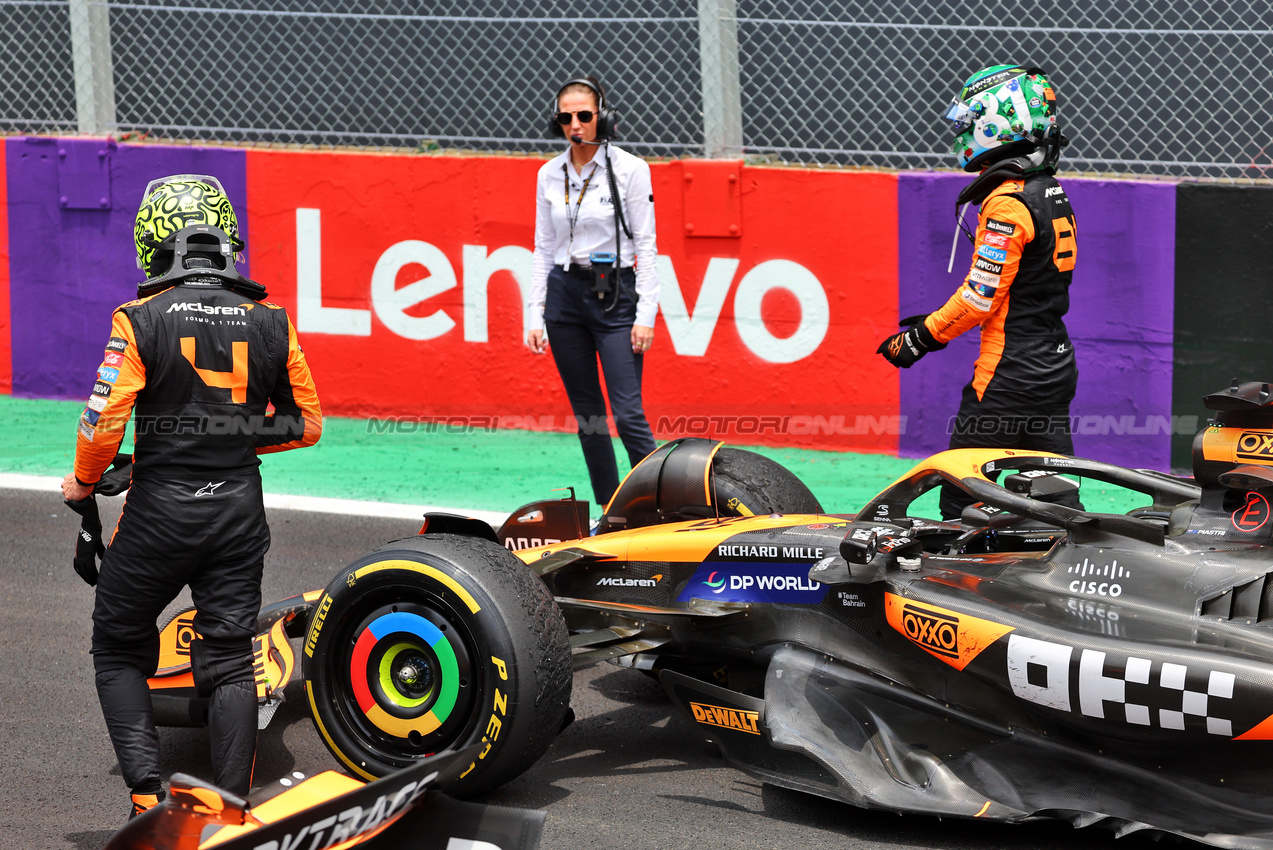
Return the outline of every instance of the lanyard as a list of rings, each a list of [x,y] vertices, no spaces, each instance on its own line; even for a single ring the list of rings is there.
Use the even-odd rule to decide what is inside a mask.
[[[569,263],[569,253],[572,248],[575,228],[581,209],[583,199],[590,182],[599,166],[594,162],[593,167],[588,176],[584,181],[572,216],[570,206],[569,182],[570,180],[568,164],[563,163],[563,170],[566,212],[570,227],[570,239],[567,263]]]

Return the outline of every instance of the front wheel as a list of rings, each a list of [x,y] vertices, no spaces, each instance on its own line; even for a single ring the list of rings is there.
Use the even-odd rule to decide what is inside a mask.
[[[303,671],[315,726],[331,752],[354,773],[372,780],[439,751],[480,743],[484,748],[472,766],[448,792],[462,797],[491,789],[519,775],[545,752],[563,723],[572,685],[568,634],[561,614],[543,582],[504,548],[482,539],[444,534],[427,534],[386,544],[354,562],[329,583],[311,618],[304,647]]]
[[[723,515],[743,516],[779,513],[814,514],[823,513],[823,508],[816,497],[800,479],[780,464],[762,455],[750,451],[722,446],[713,459],[716,504]]]

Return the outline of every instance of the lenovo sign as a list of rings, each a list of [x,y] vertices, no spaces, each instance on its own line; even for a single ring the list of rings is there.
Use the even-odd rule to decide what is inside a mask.
[[[445,252],[425,240],[406,240],[393,244],[378,257],[369,281],[370,309],[325,306],[322,294],[322,237],[320,209],[296,209],[297,281],[297,329],[302,332],[370,337],[372,312],[394,335],[413,340],[430,340],[445,335],[457,326],[457,319],[442,309],[411,313],[434,297],[460,285],[462,294],[462,334],[465,342],[488,343],[488,284],[492,275],[503,270],[512,274],[524,304],[530,281],[533,254],[526,248],[512,244],[489,252],[485,245],[462,245],[458,272]],[[740,339],[762,361],[787,363],[805,359],[823,343],[829,324],[829,306],[826,292],[816,277],[800,263],[779,259],[762,262],[738,277],[738,259],[714,257],[710,259],[693,311],[687,308],[671,256],[659,255],[658,264],[661,287],[660,311],[676,354],[705,357],[729,292],[733,289],[733,315]],[[778,288],[792,294],[801,306],[795,333],[779,338],[766,327],[760,308],[765,295]],[[398,275],[408,266],[422,266],[429,274],[398,288]],[[522,315],[523,334],[528,330],[529,316]]]
[[[271,299],[289,308],[323,395],[325,412],[368,416],[516,416],[520,422],[549,419],[570,428],[569,407],[551,358],[535,356],[523,345],[529,321],[525,305],[532,268],[535,174],[543,161],[525,158],[372,156],[338,153],[249,151],[248,168],[251,274],[269,287]],[[742,168],[741,238],[686,236],[679,163],[652,166],[657,212],[661,294],[654,347],[645,359],[644,385],[650,422],[679,422],[698,415],[729,423],[760,415],[779,427],[717,435],[729,441],[896,451],[898,428],[857,428],[856,423],[897,418],[898,376],[873,350],[896,325],[896,176]],[[804,428],[806,422],[849,422],[853,427]],[[812,209],[819,209],[816,235],[806,225]]]

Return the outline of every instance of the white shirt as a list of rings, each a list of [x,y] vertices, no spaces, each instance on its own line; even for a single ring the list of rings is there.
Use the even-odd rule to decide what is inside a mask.
[[[535,245],[528,303],[530,330],[542,329],[548,273],[553,265],[563,267],[571,263],[588,267],[591,252],[615,252],[615,220],[606,168],[607,150],[621,199],[624,219],[633,236],[630,240],[620,227],[620,266],[636,266],[635,288],[638,299],[635,324],[653,328],[657,311],[659,289],[653,196],[649,165],[643,160],[608,143],[597,150],[592,161],[580,171],[574,168],[569,149],[543,166],[538,172],[536,198]],[[569,179],[569,210],[566,205],[566,175]],[[575,218],[572,239],[571,218]]]

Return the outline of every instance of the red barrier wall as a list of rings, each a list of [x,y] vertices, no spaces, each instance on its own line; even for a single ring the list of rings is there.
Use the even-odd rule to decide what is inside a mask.
[[[292,313],[328,413],[368,416],[400,415],[502,427],[574,429],[551,357],[533,355],[524,346],[522,285],[528,285],[533,232],[535,175],[543,160],[490,157],[391,158],[357,153],[247,151],[251,270]],[[741,164],[685,161],[653,165],[663,295],[654,348],[647,357],[644,387],[647,411],[659,439],[684,435],[715,436],[735,442],[897,452],[898,373],[880,358],[845,358],[844,352],[873,346],[895,326],[897,297],[897,192],[895,175],[746,167]]]

